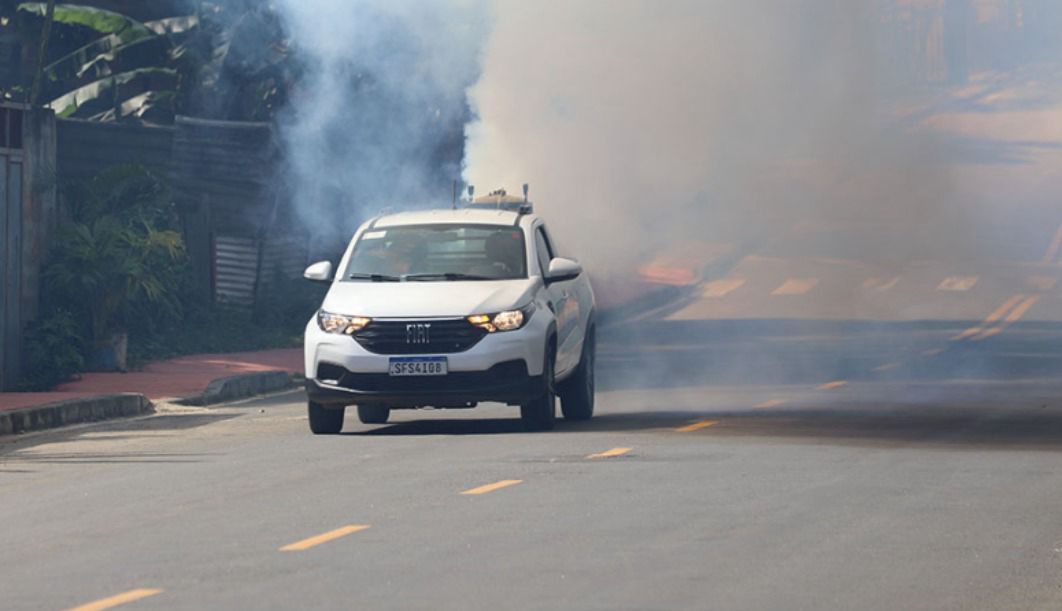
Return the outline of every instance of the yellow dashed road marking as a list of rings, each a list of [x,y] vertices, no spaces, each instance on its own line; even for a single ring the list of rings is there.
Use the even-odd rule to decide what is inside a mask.
[[[952,276],[946,278],[937,286],[937,290],[944,291],[957,291],[959,292],[971,290],[979,281],[979,276]]]
[[[127,592],[72,608],[68,611],[101,611],[156,595],[164,591],[160,589],[135,589]]]
[[[900,363],[887,363],[874,368],[872,371],[878,372],[882,372],[889,371],[897,369],[901,366]]]
[[[990,313],[981,324],[970,328],[957,335],[952,338],[953,341],[963,340],[982,332],[984,328],[999,320],[1009,311],[1025,298],[1025,295],[1019,294],[1011,297],[995,310]]]
[[[885,291],[894,287],[898,282],[900,278],[899,275],[891,278],[874,277],[868,278],[863,282],[863,288],[868,289],[872,289],[878,291]]]
[[[701,295],[706,298],[720,298],[741,287],[746,283],[746,279],[742,278],[726,278],[705,284]]]
[[[1031,296],[1026,299],[1009,313],[999,325],[985,331],[973,339],[973,341],[980,341],[996,335],[1018,320],[1039,300],[1039,296]]]
[[[483,494],[503,488],[515,485],[522,483],[523,480],[502,480],[497,482],[462,491],[461,494],[468,495],[478,495]]]
[[[1060,225],[1048,247],[1042,260],[1042,263],[1052,263],[1054,260],[1062,243],[1062,225]]]
[[[302,551],[322,544],[369,528],[369,525],[349,525],[299,541],[279,548],[280,551]]]
[[[617,447],[603,452],[592,454],[585,457],[588,459],[597,459],[614,457],[623,455],[631,451],[631,448]]]
[[[676,432],[690,432],[713,426],[719,423],[718,421],[712,420],[703,420],[675,429]]]
[[[1057,278],[1049,276],[1029,276],[1027,280],[1028,285],[1037,290],[1044,291],[1049,291],[1055,288],[1057,284]]]
[[[775,296],[802,295],[807,293],[818,284],[819,280],[816,278],[808,278],[804,279],[796,278],[789,278],[781,285],[772,291],[770,295]]]
[[[760,403],[754,406],[754,408],[770,408],[779,406],[785,403],[785,400],[779,399],[772,399]]]
[[[839,388],[848,384],[848,382],[843,380],[839,380],[835,381],[832,381],[821,385],[816,388],[822,390],[830,390],[834,389]]]

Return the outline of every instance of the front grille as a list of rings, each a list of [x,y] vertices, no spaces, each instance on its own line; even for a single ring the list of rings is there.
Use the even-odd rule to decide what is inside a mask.
[[[354,339],[363,347],[372,353],[393,355],[428,354],[442,354],[462,352],[477,344],[488,332],[473,325],[464,319],[446,319],[439,320],[397,321],[373,320],[363,329],[353,334]]]

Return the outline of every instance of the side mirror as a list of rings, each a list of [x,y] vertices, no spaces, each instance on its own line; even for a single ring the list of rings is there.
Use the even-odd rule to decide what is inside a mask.
[[[547,283],[559,282],[571,280],[575,279],[581,275],[583,271],[582,266],[577,262],[570,259],[557,257],[551,260],[547,274],[545,279]]]
[[[317,282],[328,283],[332,280],[333,269],[331,261],[319,261],[306,268],[304,272],[304,278],[311,281]]]

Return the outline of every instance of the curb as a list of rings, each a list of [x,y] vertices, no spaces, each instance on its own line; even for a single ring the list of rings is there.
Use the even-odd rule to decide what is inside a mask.
[[[255,396],[267,393],[296,388],[291,374],[281,371],[266,371],[232,376],[213,380],[201,394],[179,399],[175,403],[179,405],[194,406],[207,406]]]
[[[72,399],[48,404],[9,411],[0,412],[0,436],[24,433],[69,425],[142,415],[155,412],[152,404],[143,394],[127,393],[126,394],[108,395],[83,399]]]
[[[680,301],[690,293],[690,288],[683,286],[662,286],[644,293],[636,298],[618,306],[602,310],[598,313],[597,322],[602,327],[616,325],[627,321],[641,314],[647,313]]]
[[[154,404],[145,396],[135,392],[94,397],[71,399],[47,404],[8,411],[0,411],[0,436],[57,428],[69,425],[132,417],[154,413]],[[196,406],[207,406],[297,387],[292,375],[281,371],[268,371],[234,376],[213,380],[203,393],[175,401],[177,405]]]

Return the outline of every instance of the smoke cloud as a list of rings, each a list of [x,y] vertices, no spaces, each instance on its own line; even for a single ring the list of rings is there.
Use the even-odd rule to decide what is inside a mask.
[[[470,92],[479,120],[468,128],[467,180],[482,189],[531,183],[534,203],[581,258],[598,267],[627,267],[668,244],[690,238],[764,241],[781,239],[780,229],[806,219],[856,219],[873,221],[890,218],[959,224],[953,177],[943,163],[943,143],[931,135],[902,128],[894,108],[882,106],[883,92],[893,86],[880,71],[888,50],[876,34],[877,2],[786,2],[585,0],[578,2],[498,2],[494,30],[485,50],[482,78]],[[924,255],[899,246],[897,256]]]
[[[306,225],[342,240],[357,221],[380,210],[437,206],[448,201],[452,179],[461,175],[480,192],[531,183],[532,198],[561,240],[596,271],[623,271],[683,240],[779,243],[793,225],[851,221],[912,228],[907,240],[882,246],[878,255],[901,260],[975,254],[985,227],[1011,212],[984,202],[1001,194],[973,171],[956,169],[956,161],[983,154],[993,143],[970,143],[925,127],[930,120],[903,106],[911,85],[896,77],[922,39],[887,35],[885,3],[868,1],[734,2],[719,0],[600,0],[521,2],[506,0],[460,0],[444,4],[361,0],[278,1],[277,9],[304,69],[282,124],[290,190]],[[1002,65],[1015,66],[1021,58],[993,51]],[[949,9],[944,20],[981,18]],[[1039,44],[1029,39],[1021,45],[1026,52]]]
[[[382,209],[427,207],[448,200],[452,181],[459,176],[464,143],[463,126],[469,119],[466,91],[479,75],[479,51],[486,34],[489,16],[479,1],[461,0],[446,3],[382,2],[371,0],[280,0],[277,7],[304,69],[287,116],[281,119],[290,191],[305,224],[324,240],[347,238],[358,222]]]

